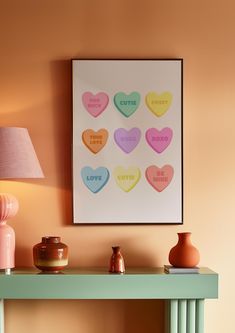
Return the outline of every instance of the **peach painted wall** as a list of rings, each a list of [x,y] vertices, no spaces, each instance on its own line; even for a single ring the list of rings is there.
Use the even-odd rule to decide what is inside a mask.
[[[235,251],[234,239],[235,229],[234,191],[235,185],[234,127],[235,121],[235,50],[234,41],[235,35],[234,4],[233,0],[212,0],[192,2],[186,0],[172,1],[147,0],[142,2],[126,0],[96,0],[92,1],[78,0],[13,0],[0,3],[0,126],[20,126],[28,128],[46,176],[45,180],[37,180],[33,183],[0,182],[0,191],[11,192],[20,199],[20,211],[11,223],[15,228],[17,239],[16,266],[32,266],[32,246],[40,240],[41,236],[51,234],[60,235],[70,249],[70,266],[77,267],[97,265],[108,266],[111,244],[121,244],[127,266],[158,266],[166,263],[169,249],[175,244],[177,231],[192,231],[195,245],[201,250],[201,266],[208,266],[220,273],[220,299],[206,301],[205,326],[208,333],[233,332],[234,301],[235,297],[233,255]],[[183,226],[72,226],[71,221],[71,174],[70,170],[71,100],[71,77],[70,58],[143,58],[184,57],[184,207],[185,222]],[[49,332],[121,333],[162,332],[162,304],[158,302],[132,301],[7,301],[6,306],[6,333]]]

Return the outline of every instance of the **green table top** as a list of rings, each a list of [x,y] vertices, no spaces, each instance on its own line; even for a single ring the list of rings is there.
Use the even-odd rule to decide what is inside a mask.
[[[0,298],[7,299],[193,299],[218,298],[218,274],[207,268],[200,268],[199,274],[165,274],[163,268],[128,268],[124,274],[110,274],[106,268],[96,268],[66,269],[60,274],[42,274],[38,270],[26,268],[13,270],[11,275],[6,275],[0,272]]]

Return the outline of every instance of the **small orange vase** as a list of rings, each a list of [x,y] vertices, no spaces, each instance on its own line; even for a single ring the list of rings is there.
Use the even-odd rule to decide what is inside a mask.
[[[125,266],[123,257],[120,251],[120,246],[113,246],[112,248],[113,252],[111,257],[110,259],[110,263],[109,272],[112,273],[118,273],[120,274],[125,272]]]
[[[181,233],[178,233],[178,243],[170,250],[169,257],[169,261],[172,266],[177,267],[181,267],[188,268],[195,267],[199,263],[200,257],[199,251],[192,245],[191,240],[191,233],[189,232],[185,232]]]

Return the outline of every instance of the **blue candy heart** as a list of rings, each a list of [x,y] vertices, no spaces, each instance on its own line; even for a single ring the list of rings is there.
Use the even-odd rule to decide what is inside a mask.
[[[88,166],[84,167],[83,167],[81,171],[81,175],[84,183],[87,187],[88,189],[94,193],[98,193],[105,185],[108,182],[109,178],[109,172],[107,168],[103,167],[99,167],[96,169],[95,170]]]

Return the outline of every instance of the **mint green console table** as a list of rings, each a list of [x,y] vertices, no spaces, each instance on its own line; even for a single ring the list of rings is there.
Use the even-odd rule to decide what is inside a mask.
[[[124,275],[109,274],[105,268],[93,268],[95,269],[65,270],[63,274],[41,274],[34,270],[26,269],[13,271],[11,275],[6,275],[0,272],[0,333],[4,333],[4,300],[7,299],[162,299],[166,300],[166,332],[171,333],[204,333],[204,299],[218,298],[218,274],[207,268],[201,268],[199,274],[165,274],[163,268],[153,268],[147,269],[139,268],[129,268]]]

